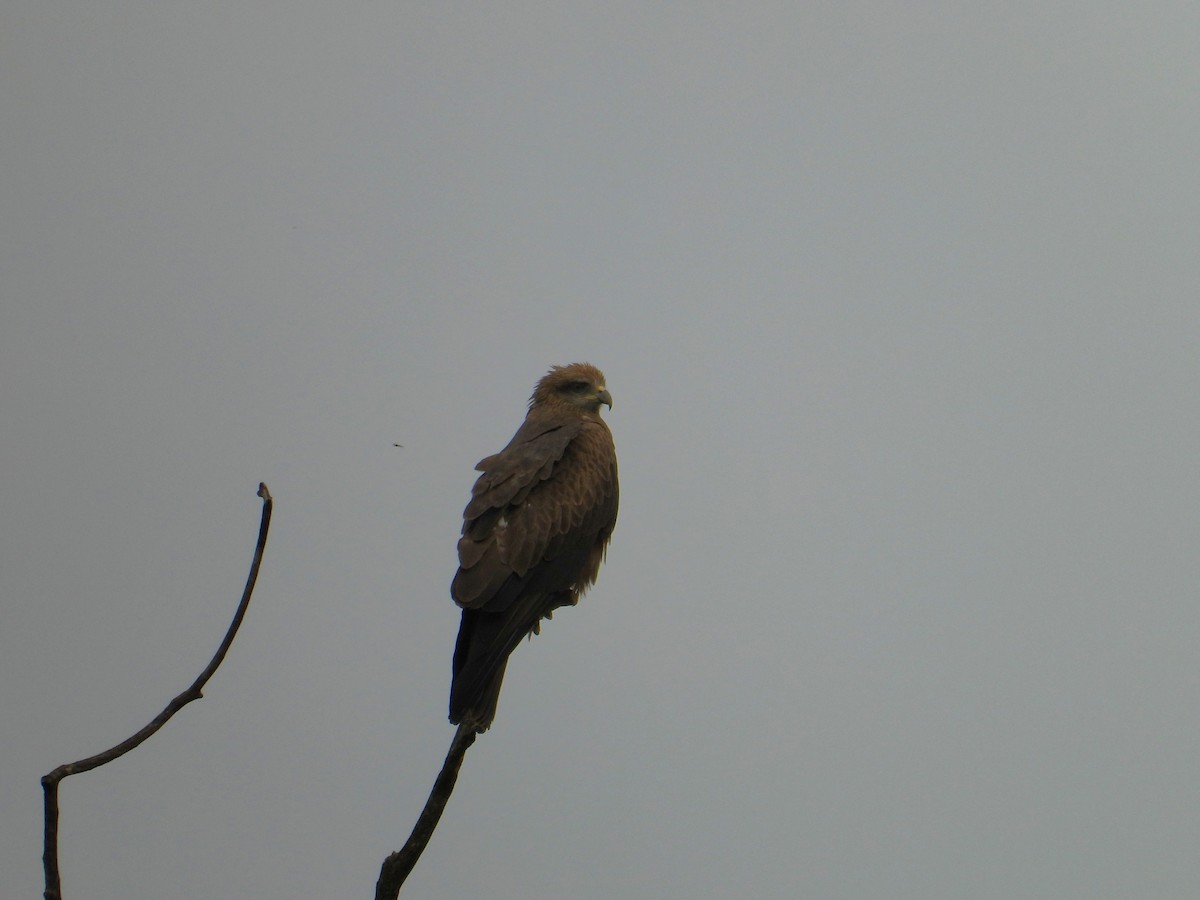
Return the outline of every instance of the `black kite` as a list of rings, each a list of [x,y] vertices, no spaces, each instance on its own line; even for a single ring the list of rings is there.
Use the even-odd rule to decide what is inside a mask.
[[[475,468],[482,472],[472,490],[458,546],[460,566],[451,584],[452,597],[463,610],[453,661],[449,719],[456,724],[467,721],[483,732],[492,724],[508,656],[526,635],[539,632],[540,621],[561,606],[572,605],[595,580],[616,520],[618,505],[617,461],[611,433],[599,414],[600,405],[613,405],[601,371],[586,363],[552,368],[536,385],[524,422],[504,450],[480,461]]]

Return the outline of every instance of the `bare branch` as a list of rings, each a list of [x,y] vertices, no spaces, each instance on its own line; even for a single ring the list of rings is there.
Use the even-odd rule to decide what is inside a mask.
[[[67,776],[91,770],[115,760],[139,745],[160,729],[182,707],[203,696],[202,690],[224,659],[245,615],[255,584],[265,549],[273,501],[265,483],[260,483],[257,495],[263,499],[263,508],[257,545],[241,600],[225,636],[210,662],[191,685],[168,703],[162,712],[138,732],[119,744],[101,753],[85,759],[59,766],[41,779],[44,792],[44,842],[45,900],[61,900],[61,886],[58,859],[58,785]]]
[[[454,788],[459,770],[468,749],[475,741],[477,734],[474,722],[464,722],[458,726],[442,768],[435,782],[425,806],[408,840],[400,850],[389,855],[382,865],[376,888],[376,900],[397,900],[402,885],[414,867],[429,841]]]

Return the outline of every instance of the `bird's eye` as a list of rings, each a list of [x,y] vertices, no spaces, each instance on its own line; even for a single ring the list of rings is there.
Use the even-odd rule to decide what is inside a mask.
[[[568,391],[578,394],[586,392],[589,387],[589,383],[582,381],[575,381],[570,383],[566,386]]]

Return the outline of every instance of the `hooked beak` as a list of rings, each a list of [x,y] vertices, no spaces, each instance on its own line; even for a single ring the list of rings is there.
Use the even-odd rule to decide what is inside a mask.
[[[597,400],[601,403],[608,406],[611,411],[612,407],[612,399],[611,395],[607,389],[603,388],[597,392]]]

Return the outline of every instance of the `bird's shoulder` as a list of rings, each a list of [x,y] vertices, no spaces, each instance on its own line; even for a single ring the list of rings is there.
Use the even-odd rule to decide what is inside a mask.
[[[472,499],[464,513],[466,519],[474,518],[488,509],[519,502],[533,486],[549,477],[571,443],[583,429],[583,420],[577,417],[554,417],[536,414],[532,411],[513,437],[502,450],[479,461],[475,468],[481,472],[472,490]]]

